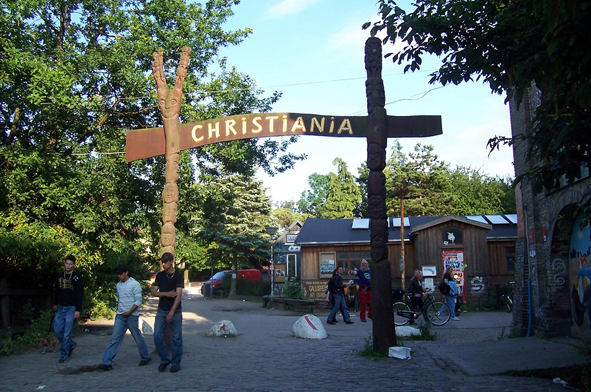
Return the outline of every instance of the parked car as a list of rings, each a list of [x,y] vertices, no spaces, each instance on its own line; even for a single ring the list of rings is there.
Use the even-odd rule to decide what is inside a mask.
[[[232,274],[233,270],[227,270],[218,272],[212,276],[209,280],[204,283],[201,288],[201,294],[203,295],[210,294],[205,291],[208,290],[207,285],[211,286],[211,295],[215,296],[217,295],[222,296],[228,294],[224,290],[222,283],[223,280],[226,275]],[[258,283],[264,281],[260,270],[254,269],[244,269],[237,271],[237,279],[244,279],[249,282],[254,283]]]

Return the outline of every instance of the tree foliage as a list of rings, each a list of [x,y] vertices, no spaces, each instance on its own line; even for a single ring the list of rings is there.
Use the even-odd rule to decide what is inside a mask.
[[[233,175],[214,179],[209,184],[202,186],[203,203],[200,215],[196,223],[197,231],[195,238],[208,248],[208,263],[216,269],[223,269],[233,266],[259,267],[263,264],[268,264],[270,250],[268,244],[268,236],[265,229],[270,220],[271,204],[269,198],[265,195],[262,183],[249,176],[239,175]]]
[[[228,32],[222,27],[238,0],[209,0],[200,4],[188,1],[50,0],[43,2],[17,0],[0,3],[0,220],[0,258],[25,273],[38,274],[41,265],[46,278],[62,266],[64,255],[74,253],[88,285],[89,309],[101,300],[101,290],[113,281],[113,270],[119,262],[127,262],[138,280],[147,278],[147,268],[157,266],[162,207],[161,194],[164,183],[164,157],[157,157],[127,164],[123,157],[126,130],[162,126],[152,74],[152,53],[162,48],[165,54],[164,69],[169,81],[173,81],[182,46],[190,46],[192,53],[183,90],[185,94],[180,113],[181,123],[215,117],[268,110],[280,95],[276,92],[265,98],[251,78],[234,69],[227,70],[225,59],[217,59],[220,47],[239,44],[250,32],[249,28]],[[193,217],[199,214],[200,198],[193,185],[198,177],[202,182],[223,172],[252,174],[257,166],[271,174],[286,170],[300,157],[285,152],[294,139],[285,141],[249,140],[213,145],[181,153],[178,184],[180,197],[177,221],[177,255],[178,259],[204,258],[205,250],[192,241]],[[12,251],[4,244],[19,242]],[[33,243],[40,246],[35,252],[29,251]]]
[[[328,185],[326,202],[319,209],[322,217],[330,219],[353,218],[356,211],[361,201],[361,192],[352,174],[348,172],[346,163],[341,158],[335,158],[332,164],[337,166],[337,173],[330,172],[328,175]]]
[[[442,66],[431,75],[431,83],[456,84],[473,80],[484,80],[494,93],[505,94],[519,103],[528,88],[535,86],[542,91],[541,104],[538,108],[528,156],[533,159],[534,167],[524,175],[534,180],[540,190],[542,185],[547,189],[558,188],[562,177],[572,181],[580,175],[581,166],[589,166],[591,158],[591,133],[587,132],[591,124],[591,88],[589,75],[591,71],[591,42],[588,38],[591,33],[591,5],[588,1],[566,0],[443,0],[415,0],[411,11],[405,11],[392,0],[378,0],[380,19],[371,29],[373,35],[382,30],[387,32],[383,42],[402,43],[404,47],[397,52],[386,54],[399,64],[406,63],[405,72],[420,70],[424,55],[433,54],[442,58]],[[504,142],[513,143],[510,137],[499,135],[488,141],[492,151]],[[367,22],[364,27],[369,28],[371,24]]]
[[[414,151],[407,154],[403,153],[401,145],[397,142],[392,150],[392,154],[385,169],[387,195],[386,202],[389,216],[400,216],[400,198],[396,196],[396,190],[399,185],[404,185],[408,188],[408,192],[404,197],[405,216],[429,216],[470,215],[515,213],[515,197],[510,181],[484,175],[477,170],[462,166],[451,168],[449,164],[439,159],[437,155],[433,154],[433,146],[427,145],[415,144]]]
[[[335,158],[332,164],[337,166],[337,173],[330,172],[326,175],[315,173],[311,174],[308,181],[311,189],[303,192],[301,197],[297,204],[301,213],[320,218],[334,219],[347,218],[353,218],[355,213],[358,209],[361,202],[361,192],[355,178],[347,169],[346,163],[340,158]]]

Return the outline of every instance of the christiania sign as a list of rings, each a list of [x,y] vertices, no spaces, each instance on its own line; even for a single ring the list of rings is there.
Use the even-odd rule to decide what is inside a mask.
[[[241,139],[298,135],[341,137],[367,137],[369,128],[367,116],[340,116],[296,113],[255,113],[226,117],[179,125],[179,134],[180,150],[184,150],[214,143]],[[424,137],[442,134],[441,116],[387,116],[387,137]],[[130,162],[136,160],[165,154],[165,137],[164,128],[145,129],[131,130],[127,132],[126,149],[126,160]]]

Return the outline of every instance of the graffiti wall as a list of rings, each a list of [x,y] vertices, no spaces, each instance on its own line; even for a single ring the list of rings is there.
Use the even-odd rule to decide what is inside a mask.
[[[577,219],[573,228],[570,241],[569,282],[569,288],[571,295],[571,307],[573,322],[571,330],[571,335],[581,338],[591,338],[591,229],[589,224],[582,228],[583,216],[581,215]]]

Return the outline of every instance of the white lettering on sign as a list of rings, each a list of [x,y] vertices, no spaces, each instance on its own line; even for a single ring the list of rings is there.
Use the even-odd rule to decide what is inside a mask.
[[[233,119],[227,119],[223,121],[215,121],[207,123],[207,132],[204,133],[203,125],[196,125],[191,128],[191,137],[194,142],[198,143],[203,142],[206,137],[208,143],[215,142],[215,139],[219,139],[221,134],[225,135],[226,139],[229,135],[237,136],[240,131],[244,135],[251,134],[254,136],[266,130],[269,133],[275,133],[279,131],[283,133],[325,133],[325,129],[328,121],[328,133],[335,133],[338,135],[345,133],[350,135],[354,135],[354,128],[349,118],[344,118],[340,124],[335,124],[335,118],[331,116],[327,122],[327,117],[321,116],[308,118],[309,124],[303,116],[298,116],[289,129],[288,125],[288,115],[283,115],[281,119],[276,115],[271,115],[267,116],[258,116],[250,118],[242,117],[239,132],[236,128],[237,122]],[[277,128],[277,121],[281,121],[281,126]]]

